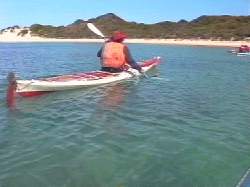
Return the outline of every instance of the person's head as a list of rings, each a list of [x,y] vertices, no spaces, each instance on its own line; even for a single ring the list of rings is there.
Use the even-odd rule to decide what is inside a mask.
[[[128,38],[126,37],[128,36],[124,33],[120,31],[114,31],[110,39],[111,41],[121,43],[125,40],[124,39]]]

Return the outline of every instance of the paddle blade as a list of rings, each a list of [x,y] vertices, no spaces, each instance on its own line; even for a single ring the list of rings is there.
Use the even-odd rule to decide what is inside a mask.
[[[102,38],[106,38],[105,37],[101,31],[92,23],[87,23],[88,28],[93,32],[98,35],[102,37]]]
[[[16,103],[15,104],[16,90],[16,83],[15,74],[13,73],[9,73],[8,77],[9,85],[7,90],[7,94],[6,98],[7,106],[11,108],[14,108]]]

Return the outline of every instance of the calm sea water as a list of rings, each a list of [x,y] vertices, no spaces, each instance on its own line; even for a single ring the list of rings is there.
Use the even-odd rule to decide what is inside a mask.
[[[5,93],[7,85],[6,77],[9,71],[15,71],[19,77],[27,79],[36,77],[94,70],[100,68],[96,53],[101,44],[57,43],[26,43],[22,44],[0,44],[0,187],[31,186],[108,187],[193,187],[234,187],[250,165],[250,57],[236,57],[226,52],[227,48],[190,47],[159,45],[129,45],[135,59],[146,59],[156,56],[161,56],[163,60],[158,69],[151,73],[153,77],[129,80],[120,83],[70,91],[60,92],[33,98],[18,98],[16,110],[9,110],[5,104]]]

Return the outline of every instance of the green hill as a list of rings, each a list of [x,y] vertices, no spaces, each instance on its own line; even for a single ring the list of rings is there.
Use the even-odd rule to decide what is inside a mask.
[[[110,36],[113,31],[118,30],[124,31],[128,34],[130,38],[154,38],[167,39],[171,38],[194,39],[198,38],[201,39],[224,40],[243,40],[248,37],[250,37],[250,16],[202,16],[189,22],[185,20],[181,20],[176,22],[165,21],[153,24],[148,24],[132,22],[129,22],[123,19],[112,13],[109,13],[104,15],[94,18],[85,21],[80,19],[69,25],[56,27],[49,25],[45,25],[35,24],[31,26],[31,34],[33,35],[50,38],[70,38],[74,39],[79,38],[97,38],[97,36],[90,31],[87,27],[87,22],[91,22],[95,24],[105,35]]]

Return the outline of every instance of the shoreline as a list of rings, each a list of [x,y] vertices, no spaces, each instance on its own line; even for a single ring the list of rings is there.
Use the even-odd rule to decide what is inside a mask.
[[[238,47],[241,45],[250,45],[250,41],[217,41],[198,39],[126,39],[125,42],[126,43],[148,44],[152,44],[171,45],[177,45],[196,46],[200,46],[219,47]],[[44,43],[48,42],[55,43],[61,43],[65,42],[65,43],[69,42],[76,43],[102,43],[104,39],[58,39],[52,38],[32,37],[6,37],[2,35],[2,37],[0,34],[0,43],[36,43],[34,42],[41,43],[45,42]]]

